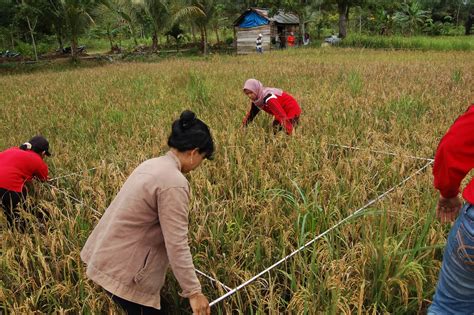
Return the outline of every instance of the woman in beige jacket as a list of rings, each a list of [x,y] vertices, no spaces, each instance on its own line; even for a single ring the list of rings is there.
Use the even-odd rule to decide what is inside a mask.
[[[113,300],[117,303],[129,314],[159,314],[161,309],[160,298],[160,291],[164,283],[167,269],[169,264],[182,290],[181,296],[188,298],[194,314],[210,314],[209,302],[201,292],[201,285],[196,275],[188,242],[188,225],[189,183],[183,174],[198,167],[205,158],[211,159],[214,149],[213,141],[209,128],[190,111],[184,111],[178,120],[173,123],[168,143],[170,150],[166,155],[145,161],[133,171],[92,232],[81,252],[81,257],[87,266],[87,276],[112,295]]]

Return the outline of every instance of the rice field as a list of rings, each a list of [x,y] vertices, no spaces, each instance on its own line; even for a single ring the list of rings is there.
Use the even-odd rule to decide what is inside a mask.
[[[432,158],[440,138],[458,115],[474,100],[474,52],[418,52],[347,49],[300,49],[261,55],[241,56],[210,56],[206,58],[173,58],[155,63],[118,63],[94,67],[56,69],[0,76],[0,149],[16,146],[40,132],[50,140],[53,156],[47,160],[53,180],[50,184],[34,183],[34,193],[29,194],[36,211],[49,213],[50,219],[42,224],[31,214],[25,214],[32,228],[23,235],[5,229],[5,218],[1,215],[0,313],[113,313],[118,311],[102,290],[87,279],[79,253],[90,232],[129,174],[140,162],[167,152],[166,143],[172,121],[185,109],[191,109],[211,127],[217,145],[216,160],[206,162],[189,176],[193,194],[190,218],[190,242],[196,268],[234,288],[333,226],[428,163],[409,156]],[[441,225],[433,216],[438,195],[432,186],[431,165],[401,186],[237,293],[211,307],[212,314],[366,314],[421,314],[431,300],[436,283],[448,226]],[[239,126],[250,104],[241,89],[245,79],[255,77],[266,85],[279,87],[295,96],[304,111],[293,137],[272,133],[270,117],[262,112],[247,130]],[[162,295],[175,314],[190,313],[188,301],[177,296],[180,289],[170,272]],[[211,301],[223,295],[226,290],[199,275],[205,293]],[[342,148],[331,144],[355,146],[365,150]],[[364,149],[394,152],[389,155]]]

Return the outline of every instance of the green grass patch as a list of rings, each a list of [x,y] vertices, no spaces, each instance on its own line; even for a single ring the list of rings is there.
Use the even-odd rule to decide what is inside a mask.
[[[453,51],[474,51],[474,36],[454,36],[450,37],[446,36],[439,37],[417,36],[410,37],[396,36],[388,36],[366,35],[351,34],[341,42],[340,46],[347,47],[352,47],[384,49],[396,49],[419,50]]]

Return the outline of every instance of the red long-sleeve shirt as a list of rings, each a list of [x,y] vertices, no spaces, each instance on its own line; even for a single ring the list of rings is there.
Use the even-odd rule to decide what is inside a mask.
[[[35,177],[42,181],[46,181],[48,177],[48,166],[36,152],[29,150],[24,150],[14,147],[1,152],[0,153],[0,188],[17,192],[21,192],[25,183],[32,180]]]
[[[435,157],[433,172],[434,178],[434,185],[440,192],[443,197],[448,198],[454,197],[459,193],[459,189],[461,182],[467,174],[474,166],[474,104],[472,104],[465,113],[457,119],[439,143]],[[463,198],[470,203],[474,205],[474,180],[471,180],[463,192]]]
[[[261,106],[256,106],[253,102],[251,108],[244,119],[243,124],[245,126],[254,119],[260,110],[263,110],[268,113],[274,116],[275,120],[281,125],[283,126],[288,134],[292,134],[293,126],[290,120],[300,116],[301,112],[301,108],[297,102],[289,93],[283,92],[282,95],[278,96],[274,94],[268,94],[264,99],[264,104]]]

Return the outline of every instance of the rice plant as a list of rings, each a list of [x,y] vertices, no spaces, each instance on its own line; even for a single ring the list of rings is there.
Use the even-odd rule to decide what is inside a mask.
[[[0,310],[6,313],[109,313],[118,311],[103,291],[86,278],[79,253],[89,234],[131,171],[142,161],[165,153],[167,136],[172,122],[183,109],[192,109],[210,125],[217,144],[216,160],[203,165],[189,176],[193,194],[190,216],[190,242],[196,268],[234,288],[330,228],[426,164],[407,156],[431,157],[441,136],[472,99],[474,60],[470,52],[431,52],[377,51],[350,49],[305,49],[278,52],[257,56],[212,56],[208,58],[175,58],[154,63],[120,63],[90,67],[75,67],[10,74],[0,77],[1,148],[17,145],[38,132],[49,138],[54,156],[48,160],[52,177],[60,177],[49,184],[34,183],[34,193],[29,194],[34,210],[45,214],[47,219],[39,220],[32,214],[24,213],[30,229],[23,234],[5,228],[5,219],[1,214]],[[321,238],[251,284],[212,308],[213,313],[267,314],[372,313],[422,313],[433,294],[447,230],[434,219],[436,197],[429,168]],[[260,113],[248,128],[242,129],[240,124],[250,104],[241,90],[243,81],[253,76],[267,85],[279,87],[295,96],[302,106],[301,122],[291,138],[282,133],[273,135],[270,116]],[[177,314],[189,311],[188,302],[178,297],[179,286],[170,273],[162,295]],[[225,294],[224,289],[200,276],[205,293],[211,301]],[[391,152],[395,155],[337,147],[331,143]]]

